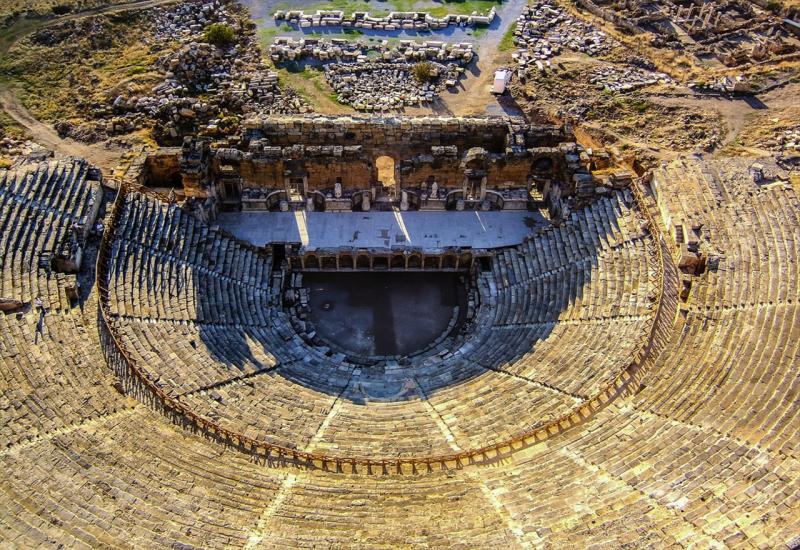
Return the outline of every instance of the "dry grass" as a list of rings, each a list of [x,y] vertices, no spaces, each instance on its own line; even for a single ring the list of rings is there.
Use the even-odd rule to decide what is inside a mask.
[[[160,52],[150,50],[139,41],[149,31],[139,17],[130,20],[96,16],[76,24],[91,26],[93,31],[100,27],[102,32],[81,32],[84,27],[67,28],[62,41],[54,45],[42,44],[34,35],[16,44],[0,65],[5,83],[17,89],[22,102],[40,121],[51,122],[61,119],[78,120],[88,116],[95,106],[106,105],[124,90],[147,90],[157,81],[157,76],[151,69]]]
[[[2,0],[0,3],[0,25],[4,20],[27,16],[50,16],[96,8],[101,6],[125,3],[131,0]]]

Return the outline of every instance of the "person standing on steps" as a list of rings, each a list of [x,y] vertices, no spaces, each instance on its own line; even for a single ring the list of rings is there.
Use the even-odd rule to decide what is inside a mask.
[[[34,305],[37,310],[39,314],[39,318],[37,322],[36,328],[36,332],[35,343],[38,343],[39,334],[43,337],[43,331],[44,319],[46,314],[46,310],[40,297],[37,296],[34,301]]]

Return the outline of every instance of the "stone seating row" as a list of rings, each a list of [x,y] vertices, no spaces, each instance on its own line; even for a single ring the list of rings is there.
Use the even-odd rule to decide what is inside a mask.
[[[0,425],[0,450],[82,421],[109,413],[124,405],[113,385],[113,375],[106,369],[102,353],[97,342],[89,339],[96,313],[96,301],[84,304],[84,315],[77,311],[51,312],[42,317],[34,310],[24,314],[0,315],[0,411],[3,421]]]
[[[71,548],[209,547],[214,548],[240,547],[247,543],[248,528],[255,529],[259,516],[278,491],[283,475],[250,461],[246,455],[233,451],[225,451],[164,422],[138,404],[135,409],[99,418],[94,422],[42,441],[37,446],[16,449],[2,457],[3,474],[0,486],[0,538],[19,547],[53,546],[55,541]]]
[[[267,311],[272,297],[270,289],[248,285],[241,281],[192,264],[185,263],[164,252],[138,246],[134,243],[122,240],[115,243],[112,258],[110,287],[113,293],[111,303],[113,313],[126,317],[166,320],[198,320],[221,324],[251,324],[264,325],[268,323]]]
[[[589,206],[571,213],[570,217],[559,227],[551,226],[541,229],[533,236],[528,238],[523,245],[505,250],[498,254],[499,261],[493,265],[496,281],[503,286],[516,284],[563,268],[572,263],[600,256],[603,251],[616,248],[631,241],[642,238],[645,234],[642,225],[643,221],[633,210],[629,190],[615,192],[612,196],[597,200]]]
[[[375,478],[366,486],[362,477],[343,475],[334,478],[301,472],[289,483],[281,503],[263,526],[263,543],[283,548],[388,548],[411,547],[462,548],[522,548],[517,537],[488,500],[481,482],[460,476],[449,477],[440,473],[406,477],[384,476]]]
[[[97,198],[97,186],[87,181],[90,176],[90,166],[84,161],[77,160],[67,161],[54,161],[35,163],[25,163],[13,169],[0,171],[0,205],[16,203],[31,209],[47,211],[79,223],[85,222],[92,206]]]
[[[800,528],[800,464],[795,450],[798,439],[797,396],[798,323],[797,296],[785,290],[795,283],[796,271],[778,270],[768,292],[787,292],[785,302],[715,308],[720,293],[702,294],[702,307],[682,308],[667,347],[635,393],[619,398],[583,424],[485,465],[443,472],[420,469],[414,474],[374,475],[310,471],[263,461],[172,425],[159,415],[105,387],[107,373],[92,325],[96,292],[90,295],[83,314],[47,313],[43,341],[35,342],[35,317],[0,316],[3,377],[0,395],[34,393],[28,419],[19,421],[0,407],[14,434],[0,451],[0,543],[12,547],[261,547],[380,548],[414,546],[455,547],[643,547],[770,548],[792,547]],[[498,332],[516,328],[476,328],[483,340],[468,343],[440,361],[448,368],[418,367],[430,376],[419,380],[419,389],[435,401],[449,372],[460,380],[477,380],[486,370],[465,358]],[[307,387],[326,377],[347,381],[354,368],[309,348],[309,359],[279,364],[285,377]],[[624,317],[611,320],[563,321],[554,326],[546,345],[566,353],[583,334],[588,340],[597,323],[643,323]],[[333,426],[331,443],[341,445],[350,432],[333,424],[338,415],[351,420],[362,408],[355,381],[324,430],[317,429],[309,442],[316,447]],[[224,342],[176,351],[189,368],[197,368],[217,354],[231,355],[232,362],[251,365]],[[75,413],[74,406],[90,394],[107,408]],[[275,326],[286,349],[303,349],[287,328]],[[158,332],[144,334],[152,345],[170,331],[166,321]],[[461,422],[442,414],[442,421],[459,437]],[[27,443],[19,434],[37,425],[36,439]],[[269,327],[245,327],[249,340]],[[398,369],[387,374],[393,383],[403,381]],[[739,273],[727,272],[720,284],[729,284]],[[484,383],[471,391],[491,395]],[[265,359],[253,349],[252,365]],[[452,387],[451,399],[459,399],[458,385]],[[363,376],[370,396],[374,382]],[[362,430],[361,416],[349,426]],[[384,413],[399,414],[380,401]],[[472,414],[486,402],[473,401]],[[743,273],[741,284],[752,284]]]
[[[118,235],[121,239],[169,256],[179,264],[201,268],[216,275],[234,280],[242,284],[264,289],[269,287],[271,266],[269,256],[245,244],[228,237],[175,205],[166,204],[141,193],[132,192],[127,194],[120,214]]]
[[[693,215],[701,234],[701,245],[723,255],[718,269],[710,269],[692,278],[692,289],[681,326],[677,328],[654,373],[652,382],[640,394],[647,410],[695,425],[707,426],[770,452],[798,458],[798,406],[796,396],[799,385],[794,366],[798,359],[798,283],[797,244],[800,240],[800,206],[795,191],[781,184],[766,186],[757,185],[749,174],[737,174],[735,165],[724,171],[695,161],[667,167],[681,185],[679,191],[659,189],[661,209],[676,217]],[[710,195],[714,207],[703,207],[697,197]]]
[[[192,234],[204,235],[206,230],[177,208],[159,204],[144,195],[132,193],[126,198],[113,251],[110,290],[118,328],[131,353],[152,381],[202,415],[226,427],[264,441],[302,450],[318,449],[339,456],[412,456],[449,453],[460,447],[471,448],[506,439],[567,412],[625,367],[645,334],[647,316],[642,295],[649,290],[646,240],[633,231],[639,226],[621,193],[593,205],[588,213],[575,213],[575,220],[597,219],[604,232],[602,253],[613,260],[587,258],[578,262],[577,251],[557,269],[539,260],[546,272],[513,285],[483,284],[503,297],[504,314],[499,316],[496,295],[480,313],[481,335],[439,358],[434,356],[397,370],[382,372],[378,380],[366,370],[355,369],[338,355],[311,347],[294,333],[280,308],[270,302],[271,289],[239,283],[237,272],[216,272],[204,263],[216,256],[189,255],[176,240],[173,225],[192,224]],[[592,332],[604,346],[599,367],[587,361],[560,362],[555,342],[548,345],[546,380],[541,380],[531,360],[517,368],[512,363],[536,352],[536,346],[549,335],[521,329],[509,340],[507,330],[494,330],[512,323],[529,324],[555,320],[576,305],[575,300],[552,297],[577,295],[589,293],[597,315],[604,311],[615,320],[625,313],[642,313],[629,319],[628,332],[619,333],[620,323],[610,321]],[[218,308],[198,308],[198,303],[211,302],[207,285],[185,291],[176,288],[180,263],[200,281],[207,277],[222,298]],[[593,286],[576,277],[559,276],[561,271],[579,266],[596,269],[585,276],[601,283]],[[224,242],[227,237],[218,235],[219,248],[234,250],[227,263],[234,265],[238,251],[252,252]],[[606,301],[631,303],[631,309],[601,309]],[[611,349],[611,333],[633,340]],[[570,224],[553,230],[554,235],[575,233]],[[219,292],[221,280],[241,294]],[[161,228],[140,239],[138,228]],[[626,261],[635,267],[629,271],[640,280],[627,280]],[[609,276],[602,273],[607,263],[616,267]],[[555,294],[537,290],[546,282]],[[614,220],[618,214],[632,218],[623,223]],[[554,236],[552,242],[569,242],[566,237]],[[581,389],[582,376],[589,380],[589,387]],[[514,306],[517,293],[527,299]],[[145,225],[148,215],[158,220]],[[575,330],[576,346],[582,344]],[[388,432],[402,437],[386,438]]]
[[[39,298],[47,309],[69,309],[70,303],[65,292],[68,288],[75,289],[77,284],[74,276],[52,271],[50,261],[76,224],[85,230],[92,224],[101,197],[99,183],[88,180],[90,166],[84,161],[52,161],[35,164],[24,164],[13,170],[0,170],[0,297],[27,303]]]
[[[482,478],[523,531],[531,530],[556,548],[578,538],[587,545],[617,547],[630,540],[647,545],[649,539],[654,546],[689,545],[718,548],[733,547],[775,547],[775,541],[789,541],[797,524],[798,488],[794,479],[777,460],[762,451],[750,448],[714,432],[643,412],[630,405],[612,406],[598,414],[593,428],[571,431],[541,452],[515,455],[504,468],[484,472]]]
[[[279,345],[270,345],[274,337],[267,328],[149,320],[117,319],[114,326],[130,345],[130,350],[143,369],[175,396],[245,377],[274,368],[280,360],[270,350],[277,349]]]
[[[727,310],[709,313],[689,313],[684,330],[667,348],[649,385],[642,393],[648,409],[681,421],[713,427],[727,434],[732,434],[749,442],[796,458],[800,457],[800,409],[796,397],[800,384],[795,369],[800,355],[800,310],[794,305],[765,306],[744,310]]]
[[[704,303],[712,302],[715,307],[735,307],[759,304],[783,303],[797,296],[799,291],[798,284],[798,248],[800,244],[800,232],[798,228],[800,206],[794,193],[784,187],[760,190],[735,202],[726,204],[720,211],[727,214],[726,219],[731,220],[721,231],[710,225],[704,232],[708,234],[708,241],[723,254],[717,269],[710,269],[695,281],[691,301],[693,306],[704,307]]]
[[[498,326],[533,322],[538,323],[560,320],[565,321],[646,315],[652,310],[651,273],[654,268],[648,250],[648,242],[637,241],[606,254],[570,264],[564,268],[533,278],[526,282],[510,286],[495,285],[497,306],[495,319],[492,324]]]
[[[646,319],[617,319],[600,321],[596,323],[547,323],[530,327],[495,327],[492,332],[494,337],[487,340],[473,353],[467,356],[468,360],[516,376],[537,382],[564,393],[586,399],[593,395],[614,378],[629,362],[646,339],[651,322]]]
[[[753,182],[752,175],[742,166],[731,164],[719,166],[711,161],[696,159],[683,159],[658,168],[655,175],[661,215],[673,236],[679,231],[678,244],[685,240],[697,246],[707,260],[707,268],[692,281],[690,307],[706,308],[739,307],[782,302],[798,296],[798,268],[797,252],[800,241],[800,204],[794,191],[784,184],[761,186]]]

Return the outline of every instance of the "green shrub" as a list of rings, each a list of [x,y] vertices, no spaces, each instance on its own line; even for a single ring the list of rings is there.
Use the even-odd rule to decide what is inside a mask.
[[[235,31],[231,26],[223,23],[217,23],[209,26],[205,32],[205,41],[216,46],[221,47],[228,46],[235,42]]]
[[[415,77],[418,81],[422,83],[429,82],[433,81],[436,77],[436,72],[433,66],[430,62],[425,61],[417,63],[413,67],[413,73]]]
[[[498,51],[508,51],[514,49],[514,37],[517,25],[514,21],[509,27],[509,28],[502,38],[498,46]]]

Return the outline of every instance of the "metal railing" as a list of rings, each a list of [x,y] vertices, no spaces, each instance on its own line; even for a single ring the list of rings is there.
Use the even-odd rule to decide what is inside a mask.
[[[350,466],[353,472],[363,465],[369,473],[388,473],[391,468],[402,473],[405,466],[415,472],[421,466],[430,471],[435,464],[444,469],[491,461],[548,438],[584,422],[624,392],[645,368],[654,362],[653,351],[657,334],[663,323],[672,323],[672,318],[664,318],[663,301],[665,289],[665,242],[650,214],[641,191],[635,182],[630,189],[655,242],[652,253],[658,272],[656,306],[649,333],[645,336],[632,360],[620,371],[618,375],[575,409],[552,420],[534,426],[510,438],[480,447],[447,454],[414,457],[380,458],[339,456],[298,450],[262,441],[223,427],[211,420],[198,414],[158,386],[134,357],[124,340],[114,326],[108,285],[110,272],[112,249],[118,227],[119,216],[130,187],[125,185],[121,186],[114,202],[108,225],[104,233],[97,260],[97,285],[99,293],[100,311],[99,329],[103,351],[109,365],[120,379],[125,391],[166,416],[175,423],[225,444],[261,456],[267,461],[322,469],[343,472],[345,466]],[[146,195],[155,196],[146,190],[134,189]]]

